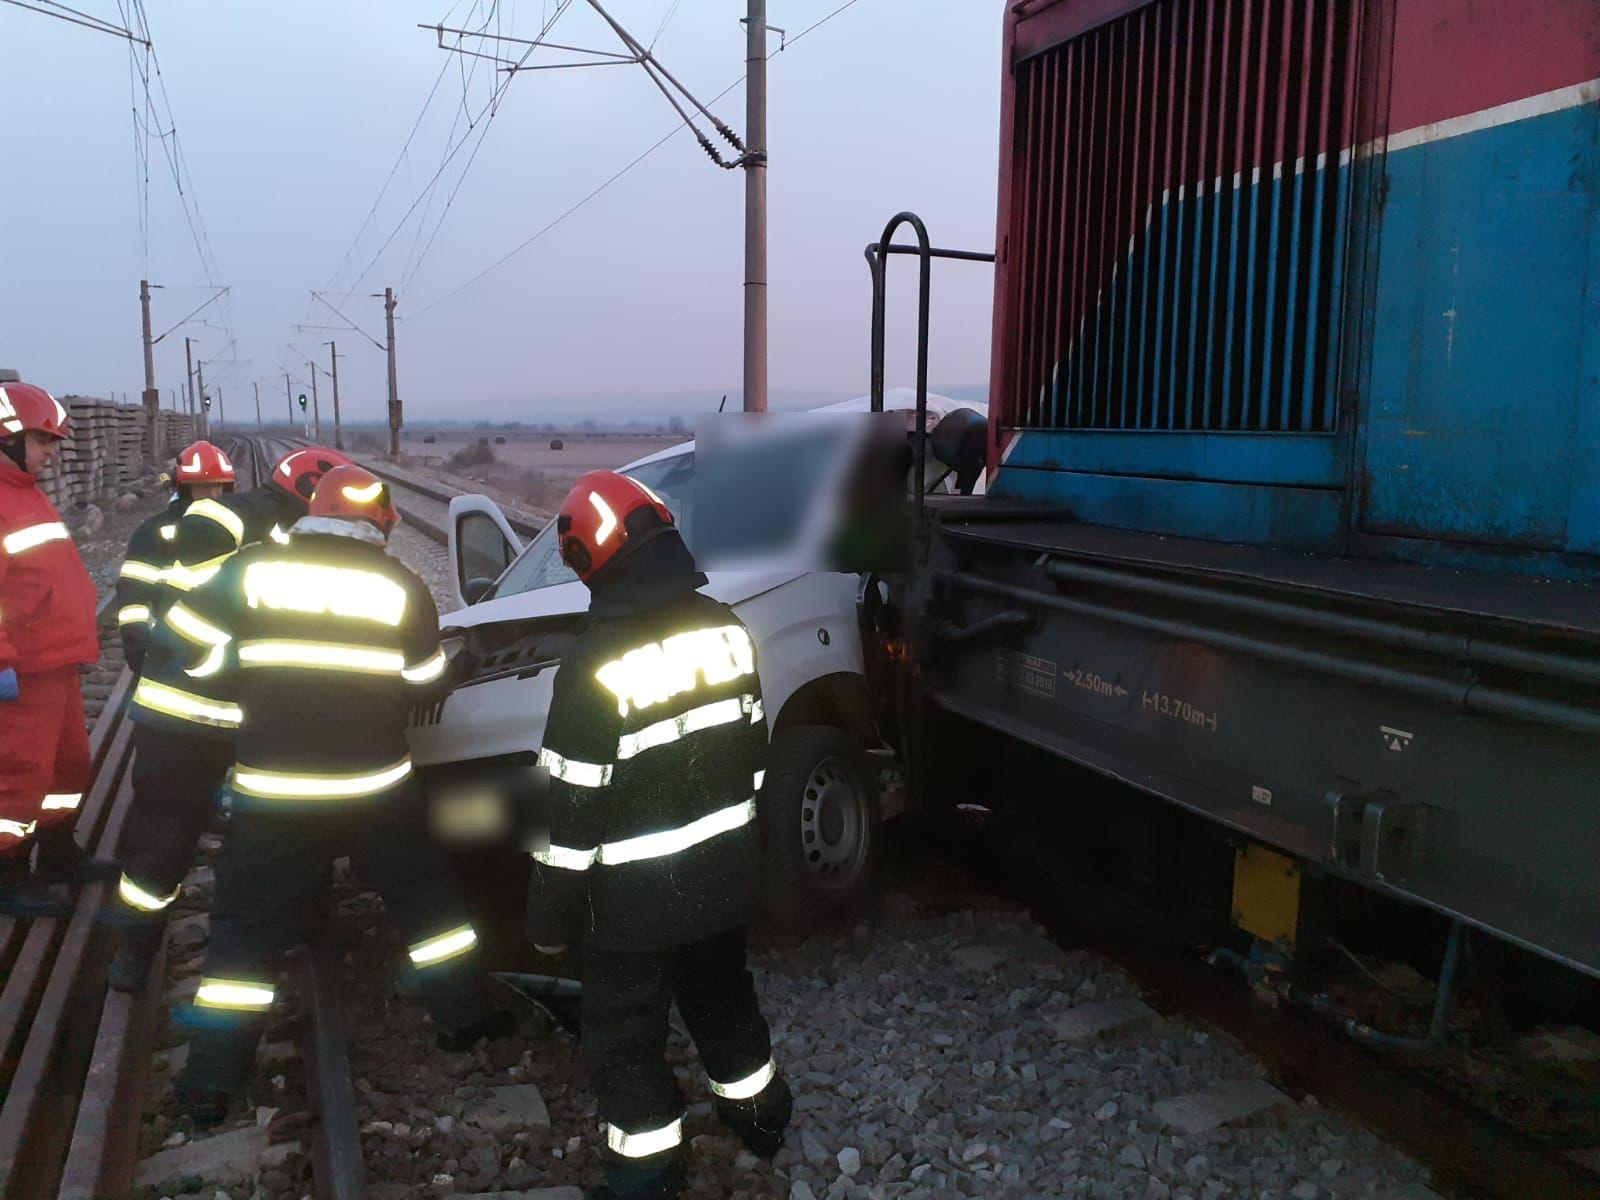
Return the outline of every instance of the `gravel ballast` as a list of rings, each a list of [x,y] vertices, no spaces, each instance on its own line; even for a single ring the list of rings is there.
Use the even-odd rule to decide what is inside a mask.
[[[770,1164],[753,1157],[715,1122],[694,1048],[676,1025],[668,1052],[690,1103],[686,1132],[695,1149],[688,1196],[742,1198],[1018,1197],[1331,1198],[1428,1196],[1423,1170],[1314,1099],[1273,1088],[1257,1062],[1229,1039],[1144,1005],[1122,1004],[1123,1019],[1089,1033],[1066,1018],[1086,1008],[1134,1000],[1137,987],[1093,954],[1057,947],[1024,912],[971,891],[946,871],[936,886],[921,864],[905,868],[875,910],[854,924],[796,945],[767,946],[751,958],[781,1066],[796,1092],[796,1115],[784,1148]],[[591,1183],[599,1178],[599,1125],[577,1046],[527,1009],[520,1036],[454,1057],[434,1052],[428,1018],[396,986],[403,949],[381,933],[381,905],[369,894],[353,894],[341,907],[346,921],[372,932],[351,955],[351,1052],[366,1159],[375,1197],[470,1194]]]

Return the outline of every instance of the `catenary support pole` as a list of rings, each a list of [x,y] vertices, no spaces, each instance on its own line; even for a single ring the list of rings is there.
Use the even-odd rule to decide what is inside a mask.
[[[307,364],[311,375],[312,403],[316,440],[320,443],[322,437],[320,421],[320,407],[317,386],[317,366],[313,360]]]
[[[146,416],[146,424],[144,438],[144,452],[147,458],[153,459],[158,455],[157,421],[159,410],[159,392],[155,382],[150,301],[150,286],[147,280],[140,280],[140,294],[142,325],[142,339],[144,362],[144,386],[142,400]]]
[[[390,458],[396,458],[399,453],[399,437],[403,422],[401,402],[398,395],[394,319],[396,303],[392,287],[386,288],[384,294],[387,340],[387,359],[388,403],[390,438]]]
[[[207,437],[210,431],[209,412],[206,406],[206,396],[203,378],[203,362],[195,365],[195,392],[197,415],[201,431],[200,436]]]
[[[745,232],[744,409],[747,413],[767,411],[767,340],[768,316],[767,253],[767,37],[766,0],[749,0],[747,26],[747,115],[745,172],[746,192]]]
[[[193,418],[195,411],[194,386],[194,368],[192,356],[192,339],[186,336],[185,340],[186,370],[186,400],[188,414]]]
[[[330,340],[327,344],[330,348],[331,374],[333,393],[334,417],[334,444],[337,449],[343,449],[339,386],[337,362],[339,356],[337,352],[335,341]]]

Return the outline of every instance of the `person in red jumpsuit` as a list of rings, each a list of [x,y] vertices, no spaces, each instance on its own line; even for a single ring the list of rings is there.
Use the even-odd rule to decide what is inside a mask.
[[[26,918],[61,912],[63,906],[48,893],[48,882],[74,877],[85,863],[72,831],[92,772],[77,665],[99,660],[96,589],[57,510],[36,482],[68,433],[67,412],[45,389],[21,382],[0,383],[0,913]],[[29,857],[36,844],[39,851],[39,874],[33,872]]]

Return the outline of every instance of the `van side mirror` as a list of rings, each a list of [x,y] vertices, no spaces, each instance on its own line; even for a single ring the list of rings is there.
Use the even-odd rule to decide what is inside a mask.
[[[475,577],[467,581],[462,591],[464,601],[469,605],[479,603],[493,586],[494,580],[489,578]]]

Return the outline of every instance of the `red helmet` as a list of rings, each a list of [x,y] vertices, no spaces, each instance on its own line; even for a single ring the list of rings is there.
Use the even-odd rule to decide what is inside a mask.
[[[310,515],[350,519],[366,519],[388,536],[399,520],[388,486],[370,471],[357,465],[343,465],[334,468],[322,476],[311,499],[309,509]]]
[[[26,431],[37,431],[59,439],[65,439],[69,435],[67,411],[46,389],[19,381],[0,385],[0,438],[8,438]]]
[[[587,584],[606,565],[658,533],[675,527],[673,515],[661,499],[640,482],[612,471],[593,471],[580,476],[564,501],[556,521],[562,559]]]
[[[272,484],[305,503],[309,503],[323,475],[337,467],[351,465],[351,460],[341,452],[327,447],[310,446],[292,450],[280,458],[274,467],[270,476]]]
[[[230,459],[220,448],[205,440],[199,440],[185,447],[178,455],[173,480],[177,485],[196,484],[236,484],[235,468]]]

